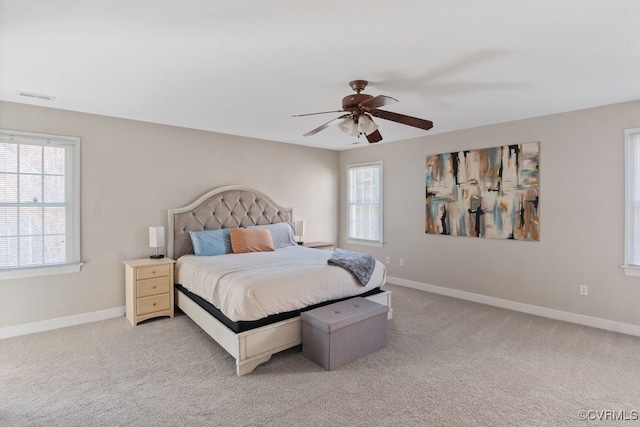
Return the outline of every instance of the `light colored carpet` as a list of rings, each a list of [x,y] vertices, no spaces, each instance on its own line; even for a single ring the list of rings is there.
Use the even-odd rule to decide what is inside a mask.
[[[618,411],[613,416],[632,418],[640,408],[640,338],[551,320],[391,285],[385,286],[393,292],[394,318],[389,324],[389,346],[329,373],[303,357],[299,347],[282,352],[247,376],[236,377],[234,360],[184,315],[151,321],[132,328],[125,317],[0,341],[0,425],[5,426],[470,426],[609,425],[601,420],[579,421],[579,410]]]

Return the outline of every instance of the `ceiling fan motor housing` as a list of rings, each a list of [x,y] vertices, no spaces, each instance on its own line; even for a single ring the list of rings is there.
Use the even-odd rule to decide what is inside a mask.
[[[359,104],[372,98],[372,95],[364,94],[351,94],[343,98],[342,103],[342,109],[354,113],[358,112],[359,113],[361,112],[358,106]]]

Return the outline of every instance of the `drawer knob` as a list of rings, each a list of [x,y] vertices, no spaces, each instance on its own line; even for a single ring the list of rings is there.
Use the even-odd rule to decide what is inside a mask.
[[[156,274],[156,271],[154,270],[150,273],[155,274]]]
[[[157,304],[158,303],[153,303],[153,306],[156,306]]]

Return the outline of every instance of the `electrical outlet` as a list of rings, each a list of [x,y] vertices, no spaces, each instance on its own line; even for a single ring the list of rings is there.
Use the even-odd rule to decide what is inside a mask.
[[[404,266],[404,259],[402,258],[399,259],[399,264],[400,266]]]
[[[388,265],[390,262],[390,257],[386,257],[386,258],[385,260]]]
[[[580,285],[580,295],[583,296],[588,296],[588,286],[586,285]]]

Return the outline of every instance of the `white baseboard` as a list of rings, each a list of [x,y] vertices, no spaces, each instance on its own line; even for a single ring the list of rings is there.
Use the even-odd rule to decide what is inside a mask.
[[[387,282],[392,284],[456,298],[549,318],[635,336],[640,336],[640,326],[594,317],[537,306],[443,287],[387,276]],[[110,309],[26,324],[0,328],[0,339],[41,332],[71,326],[124,316],[125,312],[125,306]]]
[[[12,326],[0,328],[0,339],[2,339],[50,330],[108,319],[124,316],[125,310],[125,306],[110,309],[70,316]]]
[[[387,282],[389,283],[451,297],[475,302],[530,314],[553,319],[631,335],[636,336],[640,336],[640,326],[594,317],[537,306],[458,290],[433,285],[392,277],[387,277]]]

